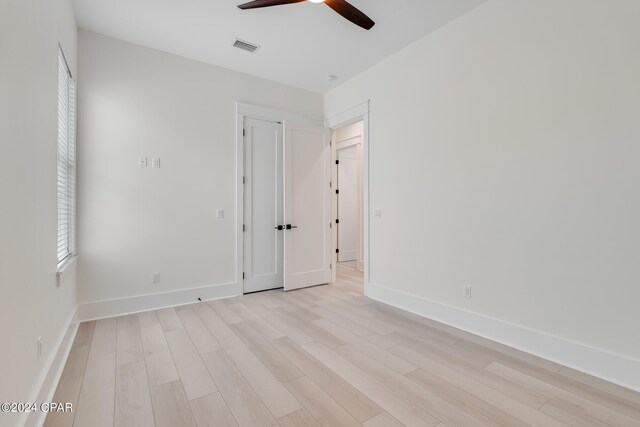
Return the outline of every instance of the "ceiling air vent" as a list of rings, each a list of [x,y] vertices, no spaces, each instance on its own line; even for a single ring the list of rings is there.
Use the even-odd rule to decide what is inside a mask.
[[[253,53],[260,48],[258,46],[250,43],[239,39],[236,39],[235,43],[233,45],[234,47]]]

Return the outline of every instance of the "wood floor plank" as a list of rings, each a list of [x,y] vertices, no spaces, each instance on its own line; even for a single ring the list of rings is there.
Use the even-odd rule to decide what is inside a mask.
[[[281,427],[321,427],[310,414],[304,408],[299,410],[278,419],[278,422]]]
[[[469,414],[483,423],[489,426],[495,426],[526,427],[527,424],[515,417],[489,404],[472,394],[450,384],[440,378],[423,371],[420,377],[420,382],[424,387],[437,394],[461,410]],[[454,424],[445,420],[450,426]]]
[[[66,363],[52,402],[70,402],[77,411],[77,405],[89,352],[90,344],[83,335],[81,339],[83,346],[72,348]],[[45,423],[45,427],[57,427],[72,426],[75,414],[75,412],[52,412],[47,415]],[[87,333],[89,327],[85,327],[83,334]]]
[[[597,378],[582,372],[567,367],[563,367],[558,372],[559,375],[563,377],[574,381],[574,384],[579,385],[579,384],[618,397],[640,408],[640,393],[602,379]]]
[[[320,425],[327,427],[338,426],[342,426],[346,427],[350,426],[357,427],[362,425],[355,419],[348,412],[326,393],[306,377],[302,377],[285,385],[288,389]]]
[[[582,409],[565,401],[559,401],[555,399],[552,399],[541,408],[541,411],[572,426],[589,427],[610,427],[611,425],[588,416]]]
[[[247,322],[262,335],[269,340],[283,337],[284,335],[270,324],[258,316],[243,303],[236,303],[230,306],[233,311],[246,322]]]
[[[178,380],[179,376],[162,327],[159,322],[149,326],[141,328],[141,336],[149,384],[153,387]]]
[[[192,413],[198,427],[234,427],[239,426],[231,413],[220,393],[217,392],[191,401],[190,402]]]
[[[413,403],[435,417],[438,421],[442,421],[452,426],[482,427],[487,425],[436,393],[429,387],[422,387],[411,379],[395,372],[376,360],[350,346],[343,346],[335,351],[340,356],[354,364],[406,400]]]
[[[154,324],[160,324],[160,321],[156,311],[152,310],[153,311],[149,311],[138,313],[140,328],[156,325]]]
[[[230,337],[221,341],[223,347],[238,369],[241,372],[272,414],[277,418],[284,416],[301,408],[300,404],[283,385],[265,366],[249,348],[237,337]]]
[[[365,327],[360,324],[327,309],[323,307],[316,307],[312,311],[321,315],[328,320],[333,321],[342,325],[353,333],[369,341],[382,348],[387,349],[396,345],[397,343],[385,335],[375,332],[370,329]]]
[[[156,312],[157,314],[163,329],[166,332],[182,329],[184,328],[174,308],[164,308],[166,309],[157,310]]]
[[[431,346],[416,340],[403,340],[403,344],[390,349],[391,352],[407,360],[415,358],[417,354],[449,367],[473,379],[529,406],[533,408],[538,409],[548,401],[550,397],[485,370],[482,368],[487,364],[484,358],[479,364],[469,359],[472,355],[467,356],[459,352],[441,351],[434,345]]]
[[[557,399],[573,404],[588,416],[612,425],[621,425],[631,427],[640,427],[640,418],[635,419],[623,413],[612,409],[602,404],[582,397],[562,389],[554,385],[522,372],[507,366],[495,362],[484,369],[486,369],[490,371],[509,379],[548,394]]]
[[[95,327],[95,321],[91,321],[87,322],[83,322],[79,324],[74,341],[71,348],[85,347],[83,346],[90,346],[92,340]]]
[[[329,349],[317,343],[313,343],[302,346],[303,348],[324,364],[349,382],[397,419],[404,424],[408,426],[434,426],[438,424],[438,420],[414,404],[406,401],[381,383],[373,378],[351,363],[336,354]]]
[[[115,415],[114,427],[154,427],[155,425],[150,395],[144,361],[139,361],[116,367]],[[137,317],[135,319],[137,325]]]
[[[140,330],[139,317],[134,314],[117,318],[117,329],[116,362],[118,366],[136,362],[144,361],[144,355],[141,338]]]
[[[76,415],[74,421],[74,427],[113,427],[114,423],[115,395],[115,383],[116,357],[115,352],[89,357],[87,364],[79,397]],[[115,328],[113,331],[115,336]]]
[[[347,329],[335,323],[323,318],[314,322],[317,325],[339,338],[344,342],[356,348],[401,374],[406,374],[416,369],[416,366],[386,350],[377,346],[358,336]]]
[[[428,387],[428,380],[423,379],[423,372],[433,375],[481,399],[487,403],[520,420],[532,426],[561,426],[565,425],[556,419],[504,394],[481,382],[456,370],[413,351],[405,349],[402,354],[409,360],[421,368],[407,375],[413,380]]]
[[[189,427],[196,426],[190,407],[181,382],[178,380],[153,387],[150,390],[156,427]]]
[[[403,427],[403,424],[402,424],[386,412],[383,412],[372,418],[362,424],[366,427]]]
[[[205,324],[213,336],[218,340],[226,337],[233,336],[233,332],[229,328],[229,327],[211,308],[207,303],[199,303],[194,306],[194,310]]]
[[[89,357],[94,357],[111,353],[115,353],[116,349],[116,342],[117,320],[116,318],[112,318],[108,319],[103,319],[96,321],[90,350]]]
[[[267,340],[249,326],[249,324],[243,322],[236,324],[230,326],[236,333],[251,350],[264,364],[279,381],[283,383],[289,382],[295,380],[304,376],[304,373],[286,358]]]
[[[165,332],[165,335],[174,361],[188,400],[192,400],[216,392],[217,388],[195,347],[189,337],[188,333],[183,328]]]
[[[220,318],[228,325],[241,322],[243,321],[229,306],[226,300],[207,301],[207,303]]]
[[[198,315],[190,308],[184,308],[177,312],[178,315],[191,340],[200,354],[211,352],[221,348],[219,344]]]
[[[378,405],[333,371],[317,360],[288,338],[284,338],[272,341],[273,345],[287,358],[293,363],[308,377],[318,386],[337,401],[355,418],[360,422],[367,420],[383,411]]]
[[[203,355],[204,362],[219,388],[221,394],[237,422],[239,426],[243,427],[256,426],[264,426],[269,427],[278,426],[278,424],[263,402],[252,388],[224,350],[219,350]]]

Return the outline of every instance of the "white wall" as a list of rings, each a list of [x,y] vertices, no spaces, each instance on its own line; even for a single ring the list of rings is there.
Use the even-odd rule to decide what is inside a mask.
[[[640,54],[640,2],[633,0],[604,1],[594,0],[491,0],[325,95],[327,118],[370,99],[371,210],[382,209],[382,218],[371,219],[371,283],[446,305],[450,310],[463,309],[549,335],[622,356],[640,365],[640,341],[638,337],[640,286],[640,143]],[[473,300],[464,300],[464,285],[473,286]],[[640,388],[637,372],[628,382]],[[547,350],[533,345],[531,349],[543,354]]]
[[[79,221],[79,279],[82,283],[81,302],[92,302],[213,285],[235,283],[235,131],[235,101],[285,110],[316,118],[323,117],[323,99],[320,95],[90,33],[81,30],[79,40],[79,67],[82,77],[79,81]],[[138,155],[161,157],[161,168],[138,168]],[[161,273],[161,284],[151,285],[151,272]],[[224,220],[216,219],[216,209],[225,209]]]
[[[57,169],[57,111],[58,43],[62,45],[74,76],[76,69],[76,28],[72,10],[68,0],[3,0],[0,5],[0,198],[0,332],[2,339],[0,354],[0,402],[27,402],[35,400],[76,306],[75,270],[66,270],[60,289],[56,287],[57,203],[56,173]],[[23,425],[24,419],[21,415],[0,413],[0,426]],[[36,359],[36,339],[42,335],[43,344],[41,359]]]

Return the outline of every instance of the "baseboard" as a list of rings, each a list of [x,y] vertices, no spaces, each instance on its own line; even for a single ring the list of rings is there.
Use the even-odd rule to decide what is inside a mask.
[[[364,271],[365,264],[363,260],[358,260],[357,265],[357,269],[360,271]]]
[[[366,287],[366,296],[372,299],[457,328],[566,366],[636,391],[640,391],[640,361],[542,332],[441,303],[425,298],[372,283]]]
[[[176,306],[194,303],[198,302],[198,297],[203,301],[221,299],[239,295],[238,284],[235,283],[215,285],[151,294],[84,303],[80,304],[78,308],[78,317],[79,321],[88,321],[147,311]]]
[[[77,308],[68,320],[66,329],[58,341],[55,353],[51,357],[47,370],[43,373],[43,377],[39,384],[39,386],[33,394],[34,398],[29,402],[36,402],[40,403],[49,402],[53,402],[54,395],[59,381],[61,377],[77,331],[79,322],[77,320]],[[24,425],[27,427],[39,427],[43,425],[47,414],[39,411],[28,413]]]

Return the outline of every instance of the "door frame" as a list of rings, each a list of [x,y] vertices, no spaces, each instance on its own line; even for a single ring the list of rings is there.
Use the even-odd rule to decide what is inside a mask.
[[[355,123],[359,121],[363,121],[363,133],[361,142],[363,151],[363,190],[364,194],[363,207],[364,213],[363,217],[364,225],[364,295],[368,297],[370,286],[370,273],[371,269],[370,256],[370,182],[369,178],[370,168],[370,138],[369,134],[370,112],[370,99],[343,112],[330,117],[325,120],[325,127],[329,128],[332,132],[339,128]],[[337,281],[337,230],[334,228],[332,235],[332,249],[333,259],[332,282]],[[336,150],[332,149],[332,156],[336,154]],[[335,158],[332,158],[332,165],[335,164]]]
[[[236,102],[236,174],[235,178],[236,188],[236,216],[235,220],[236,238],[236,264],[235,295],[239,296],[244,294],[244,283],[243,279],[244,263],[244,240],[243,235],[244,213],[244,185],[243,181],[244,173],[244,119],[247,117],[264,120],[279,122],[283,124],[283,138],[286,131],[286,125],[287,121],[314,124],[323,123],[323,119],[303,116],[298,114],[260,106],[238,102]]]

